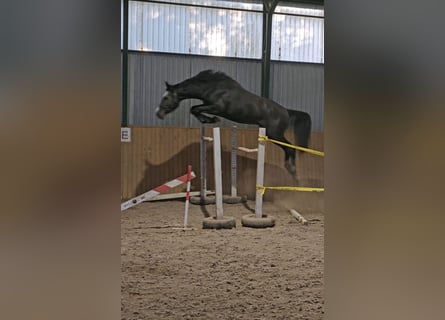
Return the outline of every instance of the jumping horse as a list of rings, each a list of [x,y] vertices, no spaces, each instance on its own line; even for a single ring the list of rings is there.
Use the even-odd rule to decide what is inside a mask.
[[[261,97],[244,89],[238,82],[221,72],[210,70],[206,70],[173,86],[166,81],[166,91],[163,95],[159,106],[156,110],[157,117],[162,119],[177,108],[182,100],[189,99],[197,99],[202,100],[202,104],[191,107],[190,112],[202,123],[215,123],[220,121],[219,116],[238,123],[249,124],[255,124],[266,129],[267,137],[290,144],[283,134],[289,128],[293,128],[297,145],[307,148],[311,130],[311,119],[309,114],[302,111],[290,110],[269,99]],[[285,161],[284,166],[294,179],[296,179],[296,150],[285,146],[279,145],[285,153]]]

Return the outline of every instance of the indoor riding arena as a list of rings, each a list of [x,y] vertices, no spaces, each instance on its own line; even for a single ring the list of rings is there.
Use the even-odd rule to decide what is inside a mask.
[[[215,0],[200,2],[185,0],[167,1],[123,1],[123,87],[121,143],[121,319],[322,319],[324,312],[324,137],[323,116],[324,112],[323,1],[225,1]],[[279,110],[299,111],[310,116],[309,142],[303,149],[298,143],[298,121],[289,120],[282,140],[270,141],[274,128],[268,128],[264,137],[258,134],[262,123],[232,121],[220,111],[212,114],[209,108],[202,116],[191,112],[191,108],[207,103],[199,95],[183,98],[184,92],[171,92],[170,87],[178,86],[204,70],[214,70],[225,74],[258,99],[260,105],[267,105],[269,100],[279,105]],[[166,99],[174,99],[180,99],[174,109],[168,104],[161,118],[158,111]],[[289,171],[287,155],[292,154],[287,148],[294,150],[296,175]],[[266,117],[275,117],[270,111]]]

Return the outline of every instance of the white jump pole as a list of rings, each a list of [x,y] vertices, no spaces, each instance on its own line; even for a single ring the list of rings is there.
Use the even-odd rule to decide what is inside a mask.
[[[238,151],[237,142],[237,127],[233,125],[231,132],[231,185],[231,197],[237,197],[237,149]]]
[[[188,218],[189,206],[190,196],[191,182],[191,178],[192,166],[190,165],[188,165],[187,173],[187,177],[186,196],[185,206],[184,219],[184,228],[187,228],[188,224]]]
[[[220,128],[213,128],[213,136],[214,164],[215,185],[216,201],[216,215],[217,219],[223,219],[223,209],[222,186],[221,162],[221,147],[220,132]]]
[[[200,199],[201,203],[205,203],[206,197],[206,148],[205,129],[204,125],[201,125],[201,129],[200,150],[200,181],[201,186],[200,187]]]
[[[257,165],[257,169],[256,186],[264,186],[264,174],[265,152],[265,141],[259,141],[258,146]],[[262,212],[263,196],[261,191],[257,188],[256,192],[255,205],[255,214],[257,218],[262,218],[263,215]],[[259,128],[259,136],[266,136],[266,128]]]

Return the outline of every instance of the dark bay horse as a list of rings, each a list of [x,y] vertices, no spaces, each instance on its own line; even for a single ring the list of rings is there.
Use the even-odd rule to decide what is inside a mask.
[[[286,143],[290,143],[284,136],[284,132],[289,128],[293,128],[297,145],[307,148],[311,129],[311,119],[309,114],[305,112],[287,109],[272,100],[261,97],[246,90],[236,81],[223,73],[210,70],[205,70],[193,77],[174,85],[165,82],[166,86],[166,91],[163,96],[160,105],[156,110],[156,115],[161,119],[176,109],[182,100],[191,98],[202,100],[202,104],[192,106],[190,112],[202,123],[214,123],[219,121],[218,116],[238,123],[249,124],[255,124],[265,128],[268,137]],[[296,149],[278,145],[284,150],[285,156],[284,166],[292,176],[296,179]]]

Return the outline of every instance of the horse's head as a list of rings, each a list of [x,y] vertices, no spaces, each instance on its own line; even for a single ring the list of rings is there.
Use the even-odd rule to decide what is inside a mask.
[[[163,119],[168,114],[175,110],[179,105],[180,101],[177,93],[174,88],[175,87],[171,85],[167,82],[165,82],[166,86],[166,90],[162,97],[159,107],[156,110],[156,114],[158,118]]]

